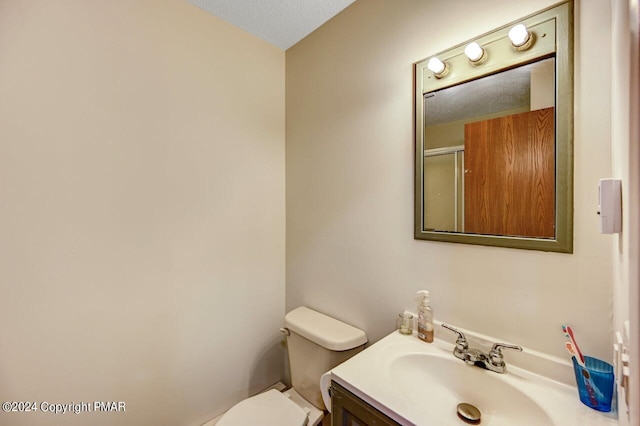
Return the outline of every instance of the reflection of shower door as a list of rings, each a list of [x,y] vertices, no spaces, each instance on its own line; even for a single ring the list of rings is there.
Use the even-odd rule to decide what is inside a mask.
[[[464,190],[463,181],[464,159],[464,146],[450,147],[426,150],[424,152],[424,230],[456,232],[464,232]]]

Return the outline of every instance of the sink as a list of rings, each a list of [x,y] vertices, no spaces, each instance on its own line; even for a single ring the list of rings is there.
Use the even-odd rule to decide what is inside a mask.
[[[518,424],[524,426],[529,425],[536,426],[553,424],[552,420],[538,404],[510,383],[503,380],[499,374],[476,367],[470,366],[455,358],[423,353],[403,354],[392,360],[389,366],[390,377],[397,390],[405,400],[420,406],[432,413],[435,424],[465,423],[457,418],[457,406],[461,403],[469,403],[481,411],[481,425],[497,426]]]
[[[617,426],[614,412],[607,415],[591,409],[580,402],[575,387],[554,379],[550,379],[510,364],[506,373],[501,374],[468,365],[453,356],[453,344],[437,339],[431,344],[422,342],[415,335],[404,335],[394,332],[328,372],[325,383],[336,382],[374,408],[402,425],[425,426],[465,426],[466,422],[458,417],[458,404],[469,403],[481,411],[481,426],[517,425],[522,426]],[[570,363],[559,364],[548,357],[563,375],[572,380],[573,370]],[[322,390],[324,398],[329,398],[327,385]]]

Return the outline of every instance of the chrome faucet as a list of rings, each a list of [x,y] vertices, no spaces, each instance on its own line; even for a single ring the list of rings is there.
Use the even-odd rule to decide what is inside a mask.
[[[507,367],[502,352],[502,348],[523,351],[521,346],[499,343],[495,343],[492,347],[489,353],[485,353],[478,349],[470,348],[464,334],[460,331],[444,323],[441,326],[452,331],[458,335],[453,353],[454,356],[462,360],[469,365],[474,365],[492,371],[499,373],[506,373]]]

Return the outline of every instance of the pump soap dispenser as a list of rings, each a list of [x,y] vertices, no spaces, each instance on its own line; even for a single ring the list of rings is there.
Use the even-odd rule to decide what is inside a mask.
[[[419,304],[418,305],[418,324],[417,337],[423,341],[430,343],[433,342],[434,338],[433,312],[430,305],[429,291],[425,290],[417,292]]]

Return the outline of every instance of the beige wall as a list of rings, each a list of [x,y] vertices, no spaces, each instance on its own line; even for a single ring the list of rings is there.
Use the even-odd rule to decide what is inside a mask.
[[[173,0],[112,0],[100,2],[79,0],[17,0],[0,2],[0,321],[3,330],[0,354],[0,400],[68,402],[126,401],[126,413],[65,415],[0,413],[0,424],[23,425],[199,425],[248,394],[281,379],[283,367],[280,332],[284,308],[284,52],[184,2]]]
[[[614,270],[613,282],[614,304],[613,328],[622,334],[624,343],[630,354],[630,371],[636,371],[640,365],[639,319],[640,307],[639,271],[640,251],[640,135],[637,117],[640,112],[640,67],[639,63],[640,21],[639,2],[635,0],[629,2],[618,0],[612,0],[612,45],[611,54],[612,74],[616,76],[612,83],[612,108],[611,113],[612,123],[613,167],[612,176],[622,180],[623,220],[622,225],[622,233],[615,235],[612,244]],[[618,387],[619,414],[619,425],[636,425],[640,423],[640,375],[632,373],[630,377],[630,392],[629,405],[626,404],[625,391]],[[630,342],[624,332],[624,321],[630,321]]]
[[[396,313],[414,306],[414,292],[429,288],[436,317],[449,323],[567,359],[560,324],[572,324],[586,353],[609,359],[611,351],[612,281],[612,237],[599,234],[596,212],[598,178],[611,175],[609,64],[594,57],[593,53],[610,51],[610,14],[608,2],[578,2],[576,13],[575,132],[575,251],[573,255],[413,240],[413,62],[555,3],[555,0],[536,1],[486,0],[480,1],[368,0],[358,1],[286,53],[287,272],[287,309],[304,304],[345,320],[364,329],[373,342],[393,330]]]
[[[548,60],[533,64],[531,72],[530,107],[530,111],[552,107],[555,107],[555,61]]]

